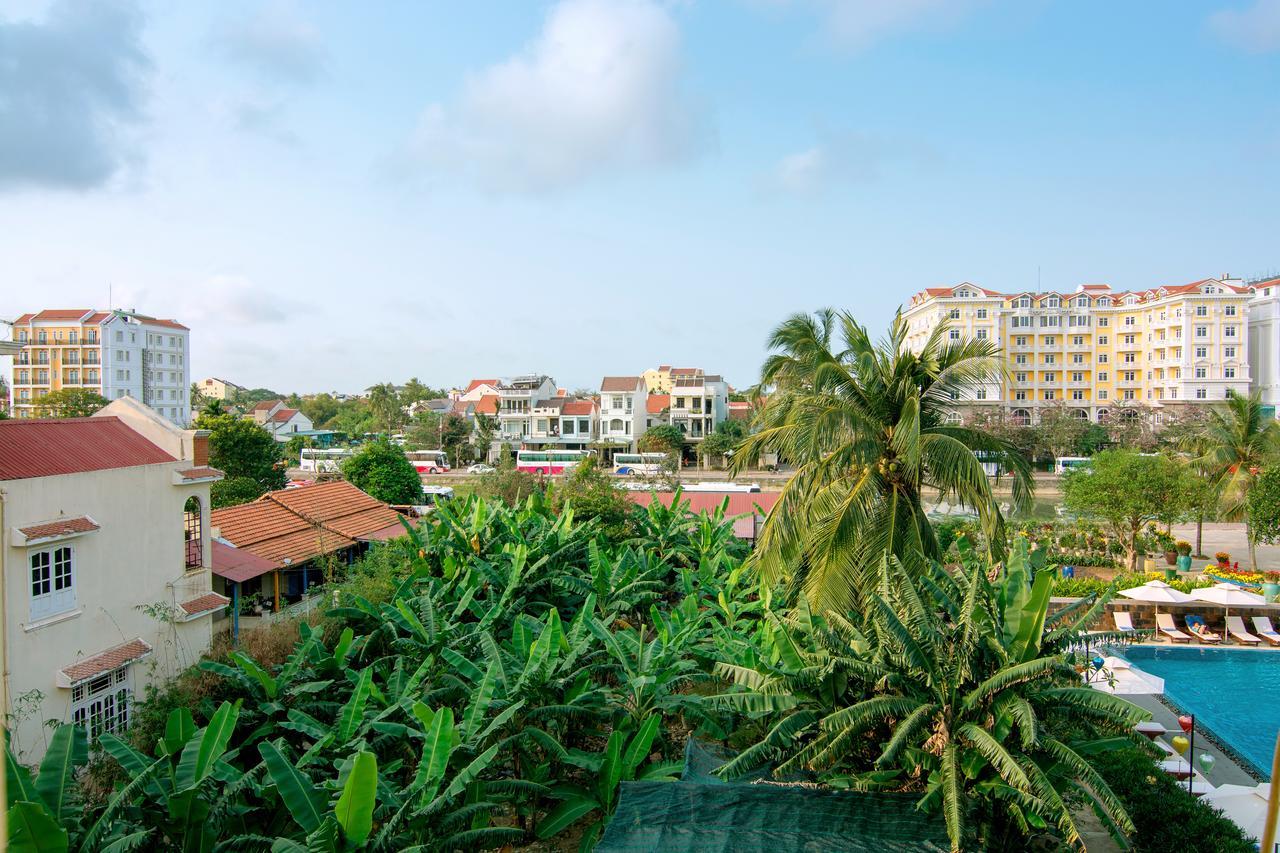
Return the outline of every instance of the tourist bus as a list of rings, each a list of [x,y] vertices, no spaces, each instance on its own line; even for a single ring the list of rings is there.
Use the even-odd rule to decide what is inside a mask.
[[[520,471],[543,474],[560,474],[570,470],[586,458],[592,455],[592,451],[580,450],[557,450],[521,450],[517,452],[516,468]]]
[[[300,470],[318,473],[339,473],[341,461],[352,455],[353,451],[348,448],[326,449],[305,447],[301,449],[299,466]]]
[[[436,474],[450,471],[447,455],[441,450],[417,450],[406,452],[406,456],[420,474]]]
[[[1061,475],[1070,470],[1088,467],[1091,463],[1091,459],[1087,457],[1071,457],[1066,456],[1055,459],[1055,473]]]
[[[623,476],[656,476],[662,473],[668,458],[667,454],[662,452],[651,453],[616,453],[613,458],[613,474]]]

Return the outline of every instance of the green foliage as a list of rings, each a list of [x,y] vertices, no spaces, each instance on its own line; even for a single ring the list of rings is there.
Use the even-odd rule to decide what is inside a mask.
[[[47,418],[70,418],[89,417],[107,405],[109,401],[101,395],[86,389],[66,388],[44,394],[33,401],[37,417]]]
[[[532,473],[517,470],[514,455],[504,445],[504,450],[499,459],[494,471],[481,475],[477,484],[477,494],[490,499],[496,500],[513,507],[521,505],[532,496],[545,494],[547,482],[540,476]]]
[[[614,541],[628,539],[634,532],[633,519],[639,510],[615,485],[615,478],[599,468],[594,457],[588,457],[572,469],[570,473],[549,491],[553,509],[559,512],[572,505],[575,517],[582,520],[597,520],[605,537]]]
[[[1072,470],[1063,477],[1064,504],[1073,512],[1105,521],[1117,537],[1126,543],[1127,560],[1131,569],[1136,568],[1139,556],[1138,537],[1149,523],[1156,521],[1170,523],[1180,519],[1190,507],[1193,479],[1184,466],[1166,456],[1149,456],[1126,450],[1114,450],[1097,454],[1089,467]]]
[[[227,477],[222,480],[213,484],[210,489],[211,503],[214,509],[242,504],[255,500],[267,491],[258,481],[248,477]]]
[[[999,349],[991,340],[949,341],[947,324],[942,322],[918,349],[907,344],[907,323],[897,315],[884,342],[877,344],[850,314],[826,309],[812,316],[795,314],[776,328],[768,344],[774,352],[766,361],[761,383],[775,387],[758,419],[759,431],[744,440],[733,462],[739,471],[767,449],[774,449],[797,469],[765,523],[752,563],[770,583],[790,579],[817,609],[843,611],[866,602],[880,584],[884,554],[900,557],[908,567],[942,556],[921,500],[926,484],[977,510],[988,544],[1002,546],[1005,522],[975,451],[991,452],[1013,471],[1013,502],[1020,510],[1029,507],[1032,487],[1029,466],[1010,443],[992,434],[949,423],[953,395],[965,394],[1000,377]]]
[[[1132,748],[1096,754],[1092,759],[1099,773],[1123,804],[1135,827],[1130,839],[1134,853],[1183,853],[1190,850],[1213,851],[1217,853],[1256,853],[1256,843],[1251,843],[1237,825],[1216,809],[1187,793],[1185,787],[1156,766],[1151,755],[1144,749]]]
[[[1274,467],[1264,471],[1257,478],[1248,494],[1247,501],[1247,512],[1250,529],[1255,541],[1270,543],[1280,540],[1280,467]]]
[[[401,448],[384,439],[379,439],[367,444],[342,462],[341,469],[345,478],[357,487],[381,501],[391,504],[419,504],[422,499],[422,489],[420,476]]]
[[[251,420],[229,415],[210,416],[202,414],[196,421],[197,428],[210,430],[209,443],[209,461],[212,466],[224,472],[228,478],[246,478],[255,482],[264,491],[283,488],[286,482],[279,444],[269,432]]]
[[[679,459],[685,440],[684,433],[678,428],[669,424],[659,424],[648,429],[641,437],[638,442],[639,450],[643,452],[663,452],[668,454],[670,458]]]

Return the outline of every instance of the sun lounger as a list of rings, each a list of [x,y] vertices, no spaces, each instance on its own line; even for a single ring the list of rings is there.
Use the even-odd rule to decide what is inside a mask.
[[[1190,643],[1192,637],[1178,629],[1171,614],[1164,613],[1160,613],[1156,615],[1157,626],[1160,632],[1168,637],[1172,643],[1183,642]]]
[[[1183,618],[1189,631],[1194,636],[1202,643],[1215,644],[1221,642],[1221,637],[1215,633],[1208,630],[1203,618],[1197,615],[1192,614]]]
[[[1231,637],[1241,642],[1252,645],[1257,645],[1261,642],[1260,638],[1250,633],[1244,624],[1240,616],[1236,615],[1228,615],[1226,618],[1226,628]]]
[[[1272,625],[1270,618],[1266,616],[1253,616],[1252,618],[1256,633],[1261,638],[1266,640],[1272,645],[1280,645],[1280,634],[1277,634]]]
[[[1113,616],[1116,630],[1122,633],[1136,633],[1136,630],[1132,623],[1131,614],[1126,611],[1114,611]]]

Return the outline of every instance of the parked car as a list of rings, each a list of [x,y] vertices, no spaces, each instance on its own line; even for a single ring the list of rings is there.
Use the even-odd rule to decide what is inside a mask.
[[[471,464],[466,470],[468,474],[486,474],[494,472],[496,469],[490,465],[482,463]]]

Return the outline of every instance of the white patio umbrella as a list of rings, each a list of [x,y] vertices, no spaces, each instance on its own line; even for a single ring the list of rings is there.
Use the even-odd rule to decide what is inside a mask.
[[[1270,791],[1270,783],[1264,783],[1256,786],[1223,785],[1201,797],[1202,802],[1210,803],[1221,810],[1247,834],[1259,840],[1262,836],[1267,815],[1268,798]]]
[[[1158,580],[1153,580],[1136,587],[1119,591],[1120,595],[1139,601],[1157,605],[1156,612],[1160,603],[1184,603],[1191,600],[1190,596],[1171,587],[1165,582]]]
[[[1259,606],[1266,603],[1264,597],[1247,591],[1231,583],[1221,582],[1211,587],[1196,589],[1189,595],[1191,599],[1224,606],[1228,616],[1230,606],[1244,607]]]

